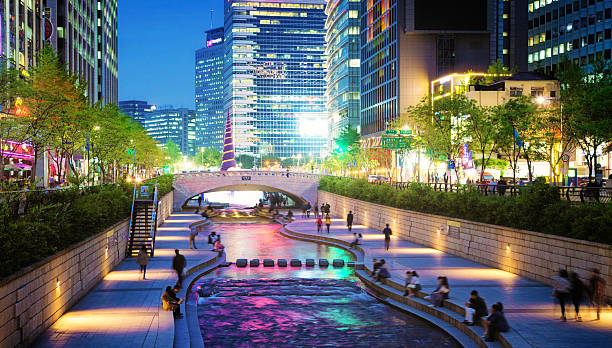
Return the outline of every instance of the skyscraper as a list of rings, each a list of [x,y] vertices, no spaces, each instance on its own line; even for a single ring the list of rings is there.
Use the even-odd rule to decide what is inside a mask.
[[[497,59],[497,43],[495,34],[497,0],[473,0],[467,1],[445,0],[361,0],[361,134],[367,137],[380,135],[389,122],[393,121],[410,106],[415,104],[429,93],[429,81],[452,72],[485,71],[489,65]],[[370,145],[375,146],[377,141],[374,139]]]
[[[497,60],[503,63],[503,65],[511,69],[515,68],[519,71],[527,71],[527,6],[528,0],[497,0],[496,27],[497,25],[496,36],[497,43],[495,45],[497,53]]]
[[[327,88],[326,92],[327,102],[329,134],[328,142],[337,137],[342,130],[348,126],[360,128],[360,99],[359,88],[360,66],[360,18],[359,14],[361,7],[359,2],[354,0],[328,0],[325,11],[328,17],[326,23],[327,33],[326,37],[327,45],[326,51],[327,59]]]
[[[36,53],[42,48],[43,36],[44,33],[42,29],[43,21],[43,0],[26,1],[28,2],[13,0],[0,0],[0,57],[8,61],[13,61],[15,66],[21,69],[25,69],[32,65],[36,64],[35,59]]]
[[[225,32],[224,103],[224,109],[230,113],[232,123],[235,149],[237,154],[248,153],[256,156],[271,155],[283,158],[312,155],[319,156],[326,142],[328,128],[326,118],[325,95],[325,0],[275,0],[249,1],[233,0],[225,2]]]
[[[119,101],[118,105],[122,112],[131,117],[135,121],[142,125],[143,125],[148,113],[156,109],[154,105],[149,105],[147,101],[128,100],[126,101]]]
[[[117,0],[45,0],[45,17],[50,23],[48,36],[47,41],[57,49],[59,55],[72,71],[79,73],[88,81],[88,96],[91,103],[99,101],[118,103],[118,13]]]
[[[195,152],[194,142],[195,138],[195,111],[184,108],[161,107],[148,115],[144,122],[144,127],[148,134],[162,146],[171,141],[177,145],[183,154],[189,154],[193,155]]]
[[[196,148],[211,147],[221,151],[223,144],[223,135],[225,123],[223,104],[223,68],[224,48],[223,44],[224,40],[224,28],[220,27],[206,32],[206,38],[205,47],[196,50],[195,55],[195,96],[196,130]]]
[[[584,66],[592,63],[599,59],[608,60],[612,59],[612,0],[585,0],[577,1],[559,0],[554,2],[548,1],[529,1],[528,8],[528,62],[530,71],[537,71],[550,74],[556,72],[565,55],[570,61]]]

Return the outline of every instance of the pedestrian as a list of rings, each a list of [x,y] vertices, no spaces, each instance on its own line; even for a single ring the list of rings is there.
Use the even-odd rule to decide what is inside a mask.
[[[325,205],[323,202],[320,208],[320,212],[322,215],[325,214]]]
[[[594,268],[592,271],[592,275],[589,281],[589,290],[590,300],[592,304],[595,308],[597,317],[596,320],[600,320],[600,314],[602,306],[604,302],[605,280],[601,276],[599,270]]]
[[[317,218],[319,217],[319,210],[318,205],[315,205],[314,208],[314,217]]]
[[[330,214],[330,205],[329,203],[325,203],[325,210],[326,214]]]
[[[302,214],[303,212],[302,218],[305,219],[306,217],[306,209],[307,211],[306,205],[303,205],[302,208]]]
[[[138,253],[137,260],[136,259],[137,262],[140,266],[140,271],[143,275],[142,279],[146,281],[146,268],[148,264],[149,260],[149,256],[147,252],[147,246],[143,244],[140,249]]]
[[[357,245],[359,245],[361,240],[362,236],[361,234],[353,233],[353,242],[351,242],[350,247],[353,248]]]
[[[186,265],[186,260],[184,256],[180,254],[178,249],[175,249],[175,256],[173,257],[172,264],[172,268],[176,271],[178,279],[176,284],[180,287],[182,287],[183,275],[183,271]]]
[[[404,296],[415,297],[422,288],[422,287],[420,283],[420,279],[418,273],[415,271],[408,271],[406,275],[406,279],[405,290]]]
[[[553,277],[553,297],[558,300],[561,308],[561,313],[562,315],[560,319],[566,322],[565,307],[566,302],[569,298],[570,294],[570,289],[571,285],[568,277],[568,273],[565,269],[561,269],[558,275]]]
[[[199,196],[197,202],[198,200],[198,207],[201,207],[202,199],[202,195]]]
[[[309,201],[306,206],[306,218],[309,219],[310,217],[310,212],[312,207]]]
[[[317,217],[316,221],[317,229],[317,233],[321,233],[322,231],[322,225],[323,223],[321,217],[319,217],[321,216]]]
[[[385,236],[385,248],[388,252],[389,249],[390,243],[390,236],[392,235],[392,231],[389,226],[389,224],[386,224],[386,226],[383,230],[382,232]]]
[[[443,301],[449,298],[450,289],[447,277],[439,276],[438,279],[438,285],[436,289],[432,292],[430,296],[426,296],[425,299],[430,301],[430,306],[434,306],[441,307],[443,306]]]
[[[381,261],[380,259],[380,266],[375,279],[376,282],[380,281],[381,282],[385,279],[391,278],[391,276],[388,267],[386,266],[386,262],[383,258]]]
[[[196,226],[190,226],[189,243],[189,249],[192,249],[192,245],[193,245],[193,249],[197,249],[196,242],[195,244],[195,239],[199,232],[198,231],[198,227]]]
[[[349,232],[353,231],[352,230],[352,226],[354,217],[352,211],[349,211],[348,215],[347,213],[347,220],[346,218],[347,223],[347,227]]]
[[[480,321],[484,317],[488,315],[487,307],[484,298],[480,297],[477,290],[472,290],[468,302],[465,302],[465,319],[463,323],[467,325],[471,326]]]
[[[173,315],[174,319],[179,319],[183,318],[183,314],[180,311],[180,305],[185,299],[179,299],[176,294],[180,288],[175,285],[174,289],[168,285],[161,297],[162,301],[162,306],[163,310],[169,311],[173,311]]]
[[[572,300],[575,309],[576,317],[575,317],[578,322],[582,321],[581,317],[579,313],[580,305],[584,298],[585,287],[583,283],[576,272],[571,272],[569,276],[570,284],[570,296]]]
[[[329,235],[330,231],[331,219],[328,213],[325,217],[325,223],[327,228],[327,232]]]
[[[374,258],[373,261],[373,268],[371,276],[374,278],[377,272],[381,265],[381,263],[376,260],[378,259]]]
[[[494,342],[499,332],[508,332],[510,328],[506,319],[503,312],[503,306],[501,302],[497,302],[496,304],[492,305],[491,309],[491,313],[484,322],[485,332],[483,336],[487,342]]]

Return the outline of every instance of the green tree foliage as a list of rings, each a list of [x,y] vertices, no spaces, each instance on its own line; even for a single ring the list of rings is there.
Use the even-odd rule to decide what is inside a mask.
[[[255,165],[255,158],[252,156],[248,154],[240,154],[236,159],[238,163],[240,163],[241,168],[246,169],[252,169]]]
[[[484,183],[484,174],[487,167],[493,165],[497,158],[491,158],[497,148],[500,137],[500,126],[497,118],[492,108],[486,107],[473,107],[470,113],[462,124],[463,129],[466,135],[466,139],[472,149],[477,150],[480,154],[480,160],[474,161],[480,168],[480,181]]]
[[[194,156],[194,162],[196,165],[200,165],[206,168],[220,168],[222,161],[222,153],[218,150],[211,147],[207,147],[202,149],[201,149],[199,153]]]

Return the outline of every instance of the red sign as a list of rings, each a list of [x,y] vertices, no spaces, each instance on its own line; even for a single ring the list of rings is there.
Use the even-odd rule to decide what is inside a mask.
[[[44,38],[45,40],[49,40],[51,38],[53,31],[53,26],[49,18],[46,18],[44,22]]]

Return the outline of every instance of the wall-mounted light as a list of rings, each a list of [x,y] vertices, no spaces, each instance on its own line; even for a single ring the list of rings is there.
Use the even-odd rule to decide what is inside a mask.
[[[511,251],[510,250],[510,244],[507,244],[506,249],[507,252]]]

